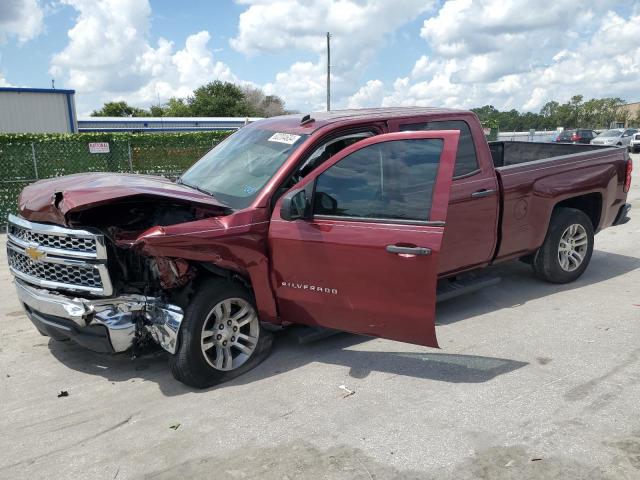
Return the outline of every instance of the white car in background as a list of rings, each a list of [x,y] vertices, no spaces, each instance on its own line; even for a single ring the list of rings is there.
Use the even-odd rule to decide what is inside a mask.
[[[629,146],[628,148],[630,152],[635,153],[640,153],[640,132],[635,132],[637,133],[633,134],[630,140]]]
[[[637,129],[628,129],[621,128],[617,129],[611,129],[603,132],[589,142],[593,145],[606,145],[624,147],[622,146],[629,147],[631,139],[638,131]]]

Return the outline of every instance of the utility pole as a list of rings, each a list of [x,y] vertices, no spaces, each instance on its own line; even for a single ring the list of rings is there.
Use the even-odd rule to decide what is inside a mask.
[[[330,71],[331,67],[330,50],[330,40],[331,36],[330,32],[326,32],[327,48],[327,62],[326,93],[327,97],[326,102],[326,107],[327,111],[331,111],[331,106],[330,83]]]

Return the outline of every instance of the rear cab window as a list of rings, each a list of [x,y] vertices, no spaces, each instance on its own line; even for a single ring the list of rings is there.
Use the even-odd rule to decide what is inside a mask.
[[[418,123],[414,123],[400,124],[399,131],[423,131],[446,130],[460,130],[460,135],[456,159],[454,174],[454,179],[472,175],[480,172],[475,146],[469,125],[464,120],[443,120]]]

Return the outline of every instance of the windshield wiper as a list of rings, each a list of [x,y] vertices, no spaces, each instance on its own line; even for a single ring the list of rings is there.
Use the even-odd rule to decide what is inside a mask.
[[[183,185],[189,188],[191,188],[207,195],[211,197],[223,207],[229,211],[233,211],[233,209],[226,204],[215,197],[214,193],[206,190],[200,187],[185,182],[180,178],[176,180],[176,184]]]
[[[175,181],[178,184],[183,185],[189,188],[191,188],[200,192],[206,194],[213,197],[213,193],[195,185],[190,184],[186,183],[180,179],[179,179]]]

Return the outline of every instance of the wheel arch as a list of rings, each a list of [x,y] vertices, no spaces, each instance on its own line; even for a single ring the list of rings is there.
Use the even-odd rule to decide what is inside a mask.
[[[251,275],[251,272],[240,272],[233,269],[223,267],[210,262],[197,262],[200,272],[200,277],[205,278],[222,278],[232,283],[235,282],[241,284],[251,292],[254,298],[258,312],[261,321],[278,326],[281,322],[277,312],[274,299],[271,294],[271,288],[256,288],[256,283],[262,280]]]
[[[594,231],[597,231],[602,215],[603,196],[598,191],[564,199],[555,204],[553,207],[549,220],[555,211],[561,208],[573,208],[581,211],[587,215],[591,221]]]
[[[198,262],[197,265],[201,268],[203,277],[218,277],[223,278],[231,282],[238,282],[248,289],[253,292],[253,286],[250,277],[233,270],[224,268],[209,262]]]

